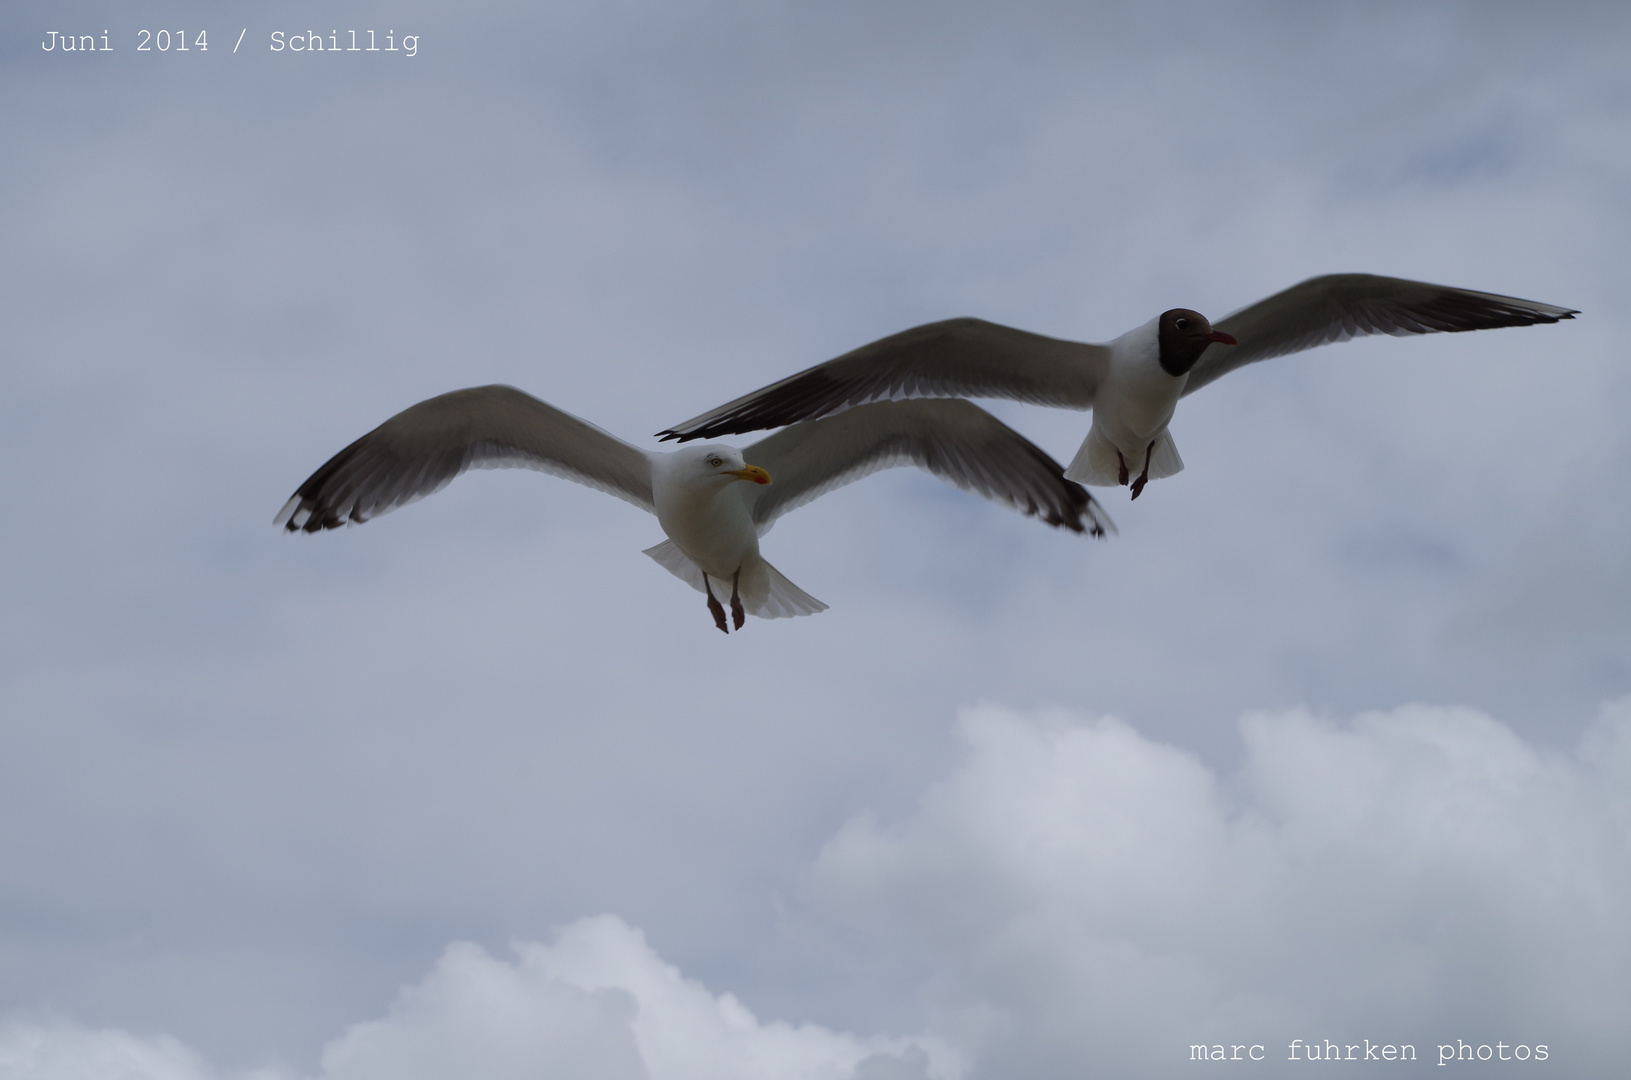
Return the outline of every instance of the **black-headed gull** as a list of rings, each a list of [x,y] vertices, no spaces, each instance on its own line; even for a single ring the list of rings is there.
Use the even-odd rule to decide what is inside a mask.
[[[684,441],[778,427],[872,402],[915,398],[994,397],[1094,412],[1091,429],[1065,475],[1086,485],[1130,485],[1135,499],[1150,479],[1170,476],[1184,468],[1168,428],[1178,400],[1232,370],[1253,362],[1369,334],[1407,335],[1553,323],[1579,313],[1572,309],[1489,293],[1366,274],[1340,274],[1313,278],[1212,323],[1189,309],[1173,309],[1106,344],[1085,344],[1047,337],[972,318],[959,318],[922,325],[877,341],[765,387],[660,433],[660,438]]]
[[[315,532],[369,519],[438,491],[466,469],[518,467],[548,472],[612,494],[655,514],[667,540],[644,553],[704,594],[718,629],[730,633],[717,592],[728,593],[734,624],[740,630],[748,612],[765,619],[807,615],[827,608],[779,574],[759,553],[759,539],[780,515],[876,470],[914,464],[950,483],[1074,531],[1100,536],[1114,526],[1083,487],[1064,478],[1058,462],[983,410],[963,400],[879,402],[846,411],[842,416],[794,425],[743,450],[719,444],[685,447],[676,452],[646,452],[519,390],[497,385],[460,390],[431,398],[402,411],[331,458],[297,489],[274,520],[289,531]]]

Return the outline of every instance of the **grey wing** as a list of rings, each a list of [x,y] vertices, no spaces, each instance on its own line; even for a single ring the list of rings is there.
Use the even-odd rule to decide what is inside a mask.
[[[658,434],[662,438],[683,441],[778,427],[875,401],[946,397],[994,397],[1075,409],[1090,409],[1108,362],[1108,348],[1047,337],[972,318],[960,318],[922,325],[879,340],[763,388]]]
[[[1401,279],[1363,274],[1341,274],[1315,277],[1226,317],[1213,326],[1237,338],[1237,346],[1212,344],[1191,371],[1184,393],[1191,393],[1230,371],[1250,363],[1356,337],[1382,333],[1397,336],[1553,323],[1574,317],[1576,310],[1512,297]]]
[[[642,451],[577,418],[510,386],[493,385],[455,391],[423,401],[401,412],[339,452],[301,485],[274,520],[287,530],[311,532],[362,522],[438,491],[466,469],[518,467],[545,471],[607,492],[650,511],[654,509],[648,458]]]
[[[745,459],[768,470],[772,484],[743,491],[753,500],[752,516],[762,532],[780,515],[873,472],[900,465],[915,465],[958,487],[1041,518],[1049,524],[1101,536],[1115,527],[1093,497],[1080,485],[1063,477],[1063,467],[1045,452],[977,406],[961,399],[869,403],[849,409],[839,415],[798,423],[743,450]]]

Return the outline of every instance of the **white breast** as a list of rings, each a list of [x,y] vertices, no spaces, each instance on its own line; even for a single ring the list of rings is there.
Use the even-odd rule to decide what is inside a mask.
[[[677,455],[654,455],[653,496],[659,523],[668,537],[708,574],[727,581],[750,555],[758,554],[757,534],[746,502],[737,488],[743,482],[706,475],[691,475]]]
[[[1107,372],[1095,396],[1092,427],[1064,475],[1080,483],[1099,486],[1117,485],[1123,461],[1132,477],[1143,470],[1148,452],[1151,479],[1174,474],[1184,467],[1166,430],[1189,376],[1172,377],[1159,365],[1158,317],[1112,341]]]
[[[1094,426],[1132,462],[1136,459],[1141,463],[1147,447],[1169,424],[1188,378],[1187,374],[1173,377],[1160,366],[1157,338],[1158,319],[1147,323],[1113,341],[1107,375],[1096,397],[1094,407]]]

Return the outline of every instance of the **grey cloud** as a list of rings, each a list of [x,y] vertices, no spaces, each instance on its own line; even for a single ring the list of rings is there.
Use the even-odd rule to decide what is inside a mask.
[[[1620,915],[1631,901],[1631,701],[1609,705],[1572,752],[1536,748],[1474,709],[1410,706],[1337,724],[1301,713],[1250,714],[1240,724],[1247,761],[1228,777],[1114,719],[1087,721],[1062,712],[1027,714],[991,704],[963,713],[961,760],[898,819],[851,818],[810,864],[787,928],[868,980],[911,985],[922,1010],[917,1036],[854,1035],[816,1024],[762,1019],[732,993],[716,993],[657,956],[639,931],[613,915],[577,920],[545,943],[517,943],[509,960],[467,942],[447,947],[428,973],[400,989],[385,1016],[353,1024],[323,1047],[320,1080],[464,1076],[685,1077],[934,1078],[1049,1075],[1083,1068],[1130,1076],[1169,1076],[1200,1047],[1246,1048],[1266,1075],[1302,1075],[1286,1054],[1291,1045],[1355,1047],[1361,1076],[1399,1067],[1364,1064],[1364,1046],[1408,1046],[1423,1064],[1462,1044],[1537,1053],[1578,1077],[1615,1076],[1625,1046],[1618,1019],[1631,1003],[1631,943]],[[12,1080],[76,1075],[188,1080],[218,1075],[178,1039],[16,1017],[0,1028],[0,1075]]]
[[[656,956],[638,931],[613,916],[581,919],[560,931],[551,944],[518,943],[514,960],[503,960],[468,942],[450,945],[425,977],[401,989],[385,1017],[355,1024],[323,1047],[317,1080],[435,1080],[455,1076],[507,1078],[569,1076],[582,1080],[752,1080],[766,1076],[802,1080],[957,1080],[965,1066],[947,1044],[931,1038],[858,1037],[812,1025],[761,1021],[731,994],[715,995]],[[64,1076],[128,1077],[134,1080],[201,1080],[221,1076],[186,1046],[168,1036],[143,1036],[116,1029],[92,1029],[58,1019],[13,1019],[0,1027],[0,1075],[7,1080],[59,1080]],[[283,1070],[261,1069],[246,1080],[289,1080]]]
[[[899,821],[855,817],[825,848],[810,873],[802,918],[881,973],[897,966],[920,972],[934,1016],[954,1041],[960,1015],[989,1015],[986,1034],[963,1039],[978,1076],[1048,1075],[1083,1066],[1120,1075],[1170,1075],[1194,1045],[1264,1045],[1269,1076],[1308,1067],[1286,1064],[1291,1041],[1413,1045],[1426,1061],[1445,1043],[1544,1045],[1573,1075],[1616,1076],[1626,1037],[1614,1019],[1631,1004],[1631,943],[1620,915],[1631,902],[1627,865],[1631,704],[1610,705],[1574,753],[1537,749],[1476,710],[1410,706],[1337,725],[1302,713],[1250,714],[1242,722],[1246,761],[1238,775],[1220,778],[1184,751],[1156,743],[1114,719],[1085,722],[1065,714],[1026,715],[990,705],[963,714],[964,761]]]

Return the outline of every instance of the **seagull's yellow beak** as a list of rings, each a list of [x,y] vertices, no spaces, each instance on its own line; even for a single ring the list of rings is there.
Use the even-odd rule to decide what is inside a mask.
[[[769,474],[765,469],[752,465],[747,465],[743,469],[728,471],[727,475],[732,475],[743,480],[748,480],[761,485],[767,485],[772,482]]]

